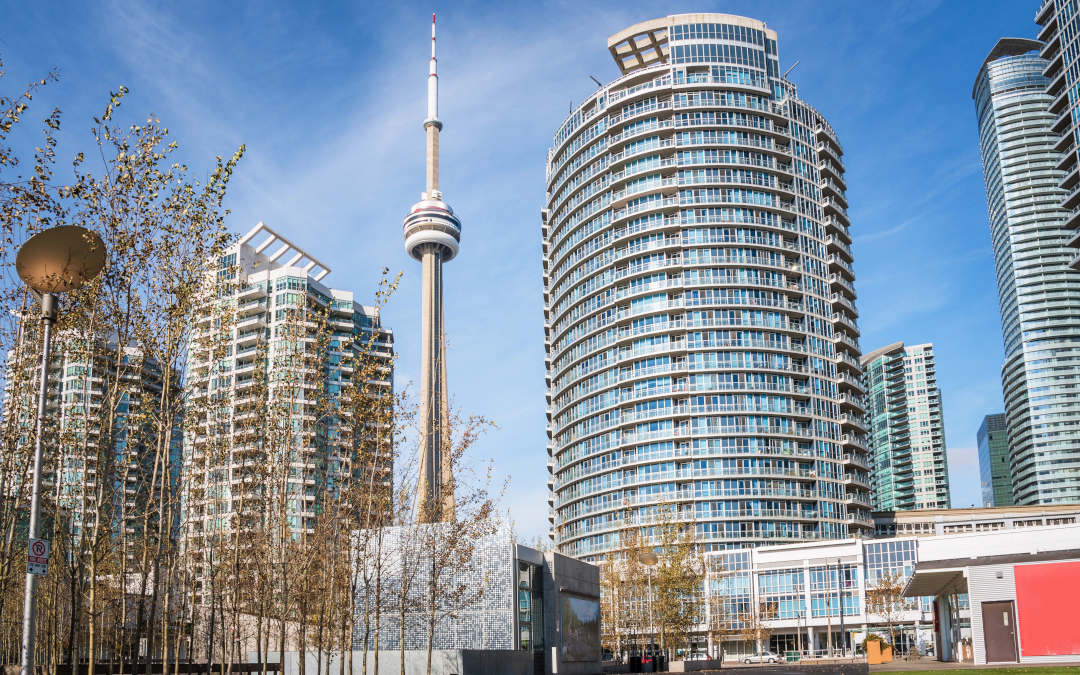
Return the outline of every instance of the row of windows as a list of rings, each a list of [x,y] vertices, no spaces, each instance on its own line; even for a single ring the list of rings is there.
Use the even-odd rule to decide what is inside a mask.
[[[670,42],[685,40],[698,39],[742,41],[764,47],[766,52],[772,55],[777,55],[776,42],[766,37],[764,31],[739,25],[705,23],[676,25],[671,28]]]
[[[708,44],[675,45],[671,50],[673,63],[728,63],[753,67],[763,71],[767,70],[766,58],[764,52],[744,47],[728,45]]]

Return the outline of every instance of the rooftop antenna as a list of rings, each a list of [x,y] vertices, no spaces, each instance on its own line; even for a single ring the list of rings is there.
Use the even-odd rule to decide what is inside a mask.
[[[800,62],[801,64],[801,60],[795,62],[792,67],[787,70],[782,78],[783,79],[787,79],[787,76]]]
[[[598,85],[598,88],[602,88],[603,86],[596,78],[590,75],[589,77]]]

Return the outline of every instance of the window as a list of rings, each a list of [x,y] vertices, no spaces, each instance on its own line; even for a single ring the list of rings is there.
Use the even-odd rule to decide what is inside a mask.
[[[864,547],[866,578],[871,582],[881,576],[887,570],[907,576],[911,574],[914,567],[916,542],[910,540],[876,543],[867,543]]]

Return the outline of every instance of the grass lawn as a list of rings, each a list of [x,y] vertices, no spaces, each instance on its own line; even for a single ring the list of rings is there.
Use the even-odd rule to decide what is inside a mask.
[[[1028,667],[994,667],[994,669],[973,669],[930,671],[911,671],[915,673],[948,673],[955,675],[1080,675],[1080,666],[1039,665]]]

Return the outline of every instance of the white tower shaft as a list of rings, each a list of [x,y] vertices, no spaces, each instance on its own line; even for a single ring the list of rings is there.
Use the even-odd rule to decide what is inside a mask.
[[[439,135],[443,124],[438,118],[438,82],[435,52],[435,18],[433,14],[431,55],[428,82],[428,115],[424,122],[426,137],[426,190],[420,203],[415,205],[405,221],[404,229],[407,251],[422,263],[421,334],[421,360],[419,426],[420,434],[419,481],[416,498],[417,514],[422,522],[452,521],[455,516],[454,487],[445,355],[442,264],[457,255],[460,233],[460,222],[443,200],[439,187]]]
[[[431,57],[429,64],[428,90],[428,115],[425,121],[427,158],[426,192],[429,199],[439,199],[439,136],[442,126],[441,122],[438,118],[438,83],[436,54],[435,17],[433,13],[432,30]]]

